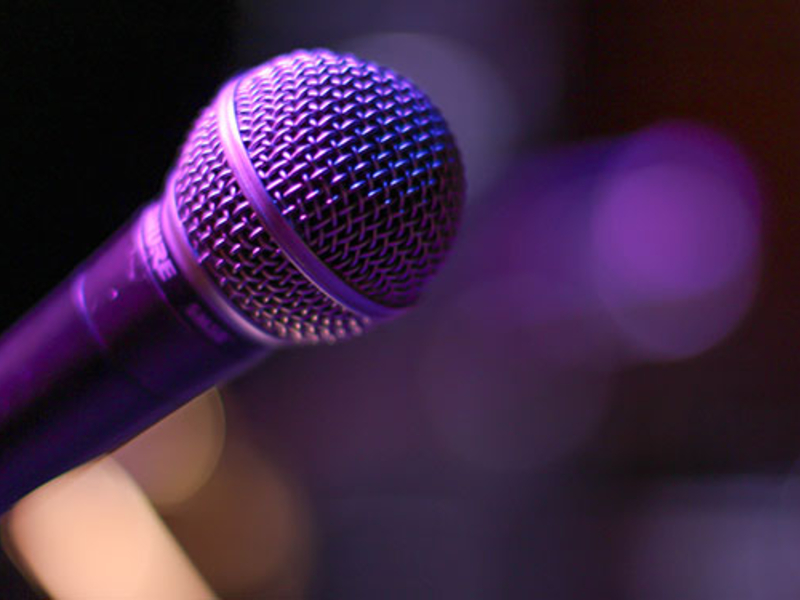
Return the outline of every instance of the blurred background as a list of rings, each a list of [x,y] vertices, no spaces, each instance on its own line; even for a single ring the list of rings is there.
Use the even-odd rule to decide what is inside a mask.
[[[457,249],[421,307],[395,323],[345,345],[284,351],[242,378],[213,390],[113,455],[35,492],[4,519],[0,595],[5,598],[494,598],[694,600],[800,598],[800,383],[797,344],[800,316],[797,294],[800,169],[800,6],[794,0],[460,0],[322,0],[211,2],[50,2],[31,0],[1,6],[5,100],[0,271],[7,275],[0,298],[0,329],[5,329],[158,191],[192,118],[231,73],[297,47],[328,47],[392,66],[426,89],[453,126],[464,156],[470,188],[467,213]]]

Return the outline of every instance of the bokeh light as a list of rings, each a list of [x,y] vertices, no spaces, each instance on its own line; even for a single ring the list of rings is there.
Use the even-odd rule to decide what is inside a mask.
[[[217,389],[211,389],[164,419],[115,452],[114,456],[136,480],[160,512],[169,512],[196,493],[208,480],[216,467],[225,443],[225,416],[220,394]]]
[[[312,542],[309,510],[303,494],[294,481],[286,472],[263,457],[247,439],[247,432],[240,427],[234,427],[236,435],[231,437],[222,453],[218,467],[208,481],[196,494],[165,516],[166,522],[195,564],[223,598],[295,598],[302,597],[308,580],[312,557]]]
[[[520,281],[501,281],[488,283],[465,294],[440,321],[419,362],[419,385],[430,422],[446,451],[475,468],[505,471],[549,469],[568,457],[587,442],[604,413],[608,375],[601,370],[576,368],[564,359],[564,346],[559,347],[562,330],[568,335],[570,326],[551,313],[543,314],[537,310],[542,306],[532,295],[523,294]]]
[[[797,509],[776,511],[773,500],[781,488],[780,479],[761,476],[721,477],[713,481],[677,481],[657,486],[642,496],[640,510],[629,512],[619,525],[625,529],[628,540],[619,573],[627,597],[654,600],[686,599],[785,600],[797,597],[798,586],[796,554],[788,557],[777,533],[788,529],[796,532],[800,525],[800,514]]]
[[[59,600],[102,600],[113,598],[160,600],[202,600],[216,597],[173,538],[144,495],[127,473],[111,459],[104,459],[69,473],[52,481],[20,501],[7,517],[7,537],[11,553],[52,599]]]
[[[735,146],[713,131],[697,125],[684,123],[659,125],[642,132],[623,145],[598,183],[593,227],[594,265],[600,296],[623,334],[639,354],[653,358],[676,359],[696,355],[720,342],[736,327],[751,303],[757,283],[760,241],[760,201],[752,168]]]
[[[753,531],[752,540],[751,557],[748,573],[754,600],[788,599],[800,597],[800,464],[796,464],[785,479],[771,486],[771,492],[760,506],[757,525]]]

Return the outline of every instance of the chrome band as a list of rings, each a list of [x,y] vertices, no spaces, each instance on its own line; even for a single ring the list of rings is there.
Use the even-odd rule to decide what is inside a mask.
[[[174,175],[171,175],[165,186],[165,193],[160,203],[159,218],[165,242],[180,272],[194,289],[208,304],[219,318],[223,319],[233,330],[241,333],[255,342],[270,347],[278,346],[286,343],[277,338],[269,335],[240,313],[215,284],[201,265],[186,237],[184,228],[179,218],[174,193]]]
[[[287,221],[283,217],[265,189],[250,159],[239,133],[235,108],[235,92],[238,84],[246,75],[228,83],[218,95],[214,108],[217,116],[219,138],[227,161],[242,192],[258,215],[263,225],[294,266],[332,300],[353,312],[374,319],[384,319],[397,314],[400,310],[387,307],[372,301],[353,289],[323,263],[308,247]]]

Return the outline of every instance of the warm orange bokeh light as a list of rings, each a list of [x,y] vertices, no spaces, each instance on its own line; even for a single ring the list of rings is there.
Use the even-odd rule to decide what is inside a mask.
[[[217,597],[193,566],[131,477],[113,459],[103,459],[62,476],[37,490],[18,503],[8,516],[6,541],[26,572],[39,583],[49,598],[60,600],[126,599],[203,600]]]

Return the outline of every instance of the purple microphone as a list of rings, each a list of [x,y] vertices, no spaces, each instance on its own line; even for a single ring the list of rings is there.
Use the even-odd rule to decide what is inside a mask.
[[[445,121],[427,97],[411,83],[388,69],[348,56],[317,49],[278,57],[229,81],[197,119],[166,182],[161,198],[145,207],[99,251],[0,339],[0,512],[46,480],[118,446],[207,388],[235,375],[279,346],[301,343],[332,342],[356,335],[412,306],[451,248],[460,218],[465,185],[459,153]]]

